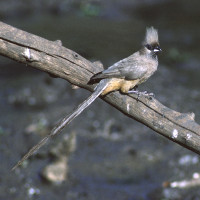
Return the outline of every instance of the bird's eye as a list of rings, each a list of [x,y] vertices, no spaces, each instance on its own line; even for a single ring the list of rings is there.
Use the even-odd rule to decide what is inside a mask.
[[[151,45],[148,44],[144,46],[149,50],[153,50],[153,47]]]

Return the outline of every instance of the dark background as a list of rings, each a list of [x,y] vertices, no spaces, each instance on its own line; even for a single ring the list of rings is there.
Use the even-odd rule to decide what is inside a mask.
[[[9,171],[12,167],[22,156],[25,152],[50,131],[54,124],[88,96],[89,92],[82,89],[72,90],[71,85],[64,80],[52,78],[47,74],[0,56],[0,199],[36,199],[40,200],[67,199],[108,200],[112,199],[127,200],[194,199],[200,199],[200,191],[198,187],[182,189],[172,189],[163,187],[164,181],[178,181],[191,179],[194,173],[199,171],[199,156],[168,140],[141,124],[127,117],[99,99],[69,125],[63,132],[37,154],[24,163],[22,167],[13,172]],[[163,51],[159,58],[159,68],[155,75],[138,89],[154,93],[159,101],[170,108],[180,112],[195,112],[198,124],[200,120],[200,93],[199,89],[200,79],[199,43],[200,39],[200,2],[196,0],[191,1],[181,0],[119,0],[101,1],[39,0],[29,1],[17,0],[0,0],[0,19],[4,22],[52,41],[60,39],[64,46],[75,51],[91,61],[100,60],[105,66],[109,66],[139,49],[144,37],[146,27],[153,26],[158,29],[161,47]],[[55,148],[65,140],[69,134],[75,135],[73,140],[76,144],[71,153],[63,153],[69,146],[61,148],[62,154],[66,156],[68,160],[67,165],[68,175],[65,181],[60,183],[49,183],[41,175],[45,167],[55,162],[51,152]]]

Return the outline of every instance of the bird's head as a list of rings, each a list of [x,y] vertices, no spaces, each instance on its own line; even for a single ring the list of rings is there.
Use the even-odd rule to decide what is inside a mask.
[[[150,54],[154,55],[160,52],[161,51],[162,51],[160,47],[158,38],[158,34],[157,30],[152,27],[146,29],[146,34],[145,39],[143,43],[144,47],[149,54],[150,52]]]

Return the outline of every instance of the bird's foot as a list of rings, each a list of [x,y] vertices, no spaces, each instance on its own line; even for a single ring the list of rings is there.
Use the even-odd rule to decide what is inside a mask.
[[[137,99],[139,99],[140,96],[145,96],[149,98],[152,98],[156,96],[152,93],[148,93],[147,91],[140,92],[137,90],[131,90],[127,92],[129,93],[127,94],[134,94],[138,95]]]

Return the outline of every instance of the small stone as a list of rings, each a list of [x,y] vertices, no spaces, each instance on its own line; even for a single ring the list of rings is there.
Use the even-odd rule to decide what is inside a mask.
[[[39,195],[40,194],[40,190],[37,188],[32,187],[28,188],[28,191],[27,192],[29,197],[31,198],[36,195]]]
[[[67,179],[68,165],[68,160],[66,156],[63,156],[58,159],[60,160],[58,160],[53,163],[48,165],[44,168],[42,172],[42,176],[43,178],[51,183],[56,184],[60,184]]]

